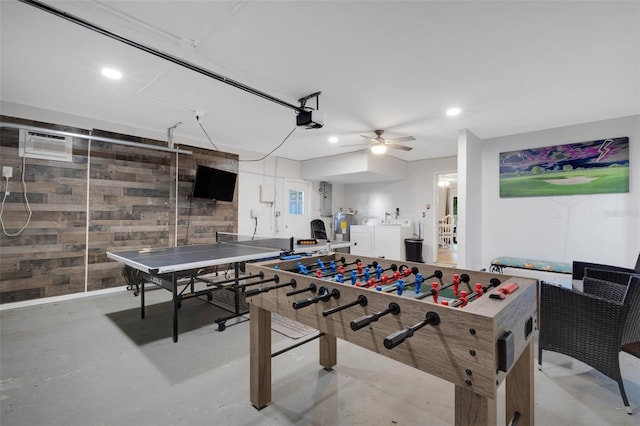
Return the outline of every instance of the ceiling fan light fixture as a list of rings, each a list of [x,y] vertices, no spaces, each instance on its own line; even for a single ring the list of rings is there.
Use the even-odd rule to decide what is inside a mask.
[[[386,153],[387,149],[387,147],[383,144],[376,144],[371,146],[371,153],[378,155]]]

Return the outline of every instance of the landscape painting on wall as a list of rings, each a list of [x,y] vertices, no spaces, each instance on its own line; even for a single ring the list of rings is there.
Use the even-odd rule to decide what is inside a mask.
[[[528,149],[500,153],[500,198],[609,193],[629,193],[629,137],[619,137],[585,142]]]

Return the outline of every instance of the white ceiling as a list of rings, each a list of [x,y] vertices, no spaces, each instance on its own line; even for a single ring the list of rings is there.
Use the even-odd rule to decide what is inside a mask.
[[[468,128],[482,139],[640,113],[640,3],[609,1],[503,2],[415,1],[411,2],[311,1],[285,2],[159,1],[119,1],[50,1],[46,3],[120,35],[235,80],[295,105],[302,96],[321,90],[320,111],[328,117],[324,128],[313,130],[298,128],[275,155],[296,160],[330,156],[362,148],[329,145],[328,136],[339,136],[341,145],[365,142],[359,135],[381,128],[389,138],[413,135],[417,140],[406,143],[413,151],[388,151],[399,159],[412,160],[457,155],[457,129]],[[296,126],[294,111],[156,57],[15,0],[1,0],[1,100],[123,124],[139,130],[166,133],[167,128],[181,121],[174,140],[196,140],[201,147],[211,147],[195,119],[196,110],[202,113],[202,124],[218,147],[269,153]],[[108,81],[99,74],[102,66],[116,67],[125,74],[121,81]],[[444,110],[455,105],[464,110],[458,118],[445,117]]]

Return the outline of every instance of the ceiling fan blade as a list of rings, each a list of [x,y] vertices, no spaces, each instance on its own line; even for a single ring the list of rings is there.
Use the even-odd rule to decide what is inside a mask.
[[[409,151],[413,149],[412,147],[404,146],[405,145],[391,144],[386,144],[387,147],[393,149],[397,149],[407,151]]]
[[[375,138],[371,138],[370,136],[360,135],[358,135],[370,141],[377,142]]]
[[[408,137],[403,137],[391,139],[386,140],[387,142],[392,143],[403,142],[416,140],[415,139],[413,136],[406,136]]]
[[[363,143],[359,144],[352,144],[344,145],[340,145],[340,147],[345,147],[362,146],[369,146],[372,144],[366,143]]]

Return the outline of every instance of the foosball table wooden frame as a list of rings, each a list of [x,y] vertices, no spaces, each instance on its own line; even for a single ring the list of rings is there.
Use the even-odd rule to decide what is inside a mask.
[[[434,303],[431,297],[419,300],[410,296],[385,293],[344,283],[322,280],[315,277],[286,271],[295,267],[297,260],[247,264],[247,272],[253,274],[264,273],[265,277],[277,275],[279,284],[247,298],[250,306],[250,400],[255,408],[262,409],[271,402],[271,312],[277,313],[323,332],[319,340],[319,364],[327,370],[337,365],[337,337],[448,381],[455,385],[455,425],[497,425],[497,388],[506,379],[506,420],[508,424],[517,419],[518,425],[534,425],[533,337],[536,319],[537,280],[519,277],[507,277],[499,274],[448,268],[425,264],[364,257],[340,253],[323,256],[324,261],[336,260],[338,255],[348,262],[355,262],[358,257],[366,265],[376,261],[386,269],[396,263],[418,268],[425,277],[441,270],[443,284],[450,283],[454,274],[469,274],[472,288],[476,282],[490,288],[491,279],[499,278],[501,284],[462,307],[451,307]],[[404,328],[423,321],[428,312],[437,314],[440,323],[423,326],[403,342],[389,350],[383,343],[384,339]],[[318,293],[303,293],[287,297],[288,292],[307,288],[312,285],[340,295],[297,309],[293,308],[294,302],[314,296]],[[385,310],[392,301],[399,305],[400,313],[382,317],[364,328],[353,331],[349,325],[355,318]],[[367,298],[366,306],[356,305],[325,317],[323,311],[353,302],[363,295]],[[490,294],[498,292],[501,286],[508,283],[517,283],[518,290],[501,298],[489,298]],[[423,286],[430,289],[431,279]]]

